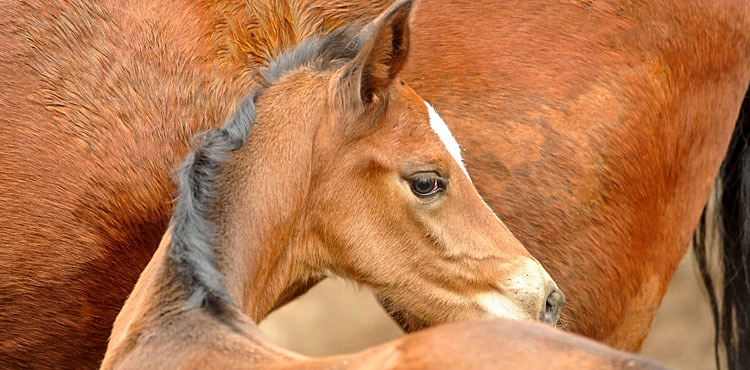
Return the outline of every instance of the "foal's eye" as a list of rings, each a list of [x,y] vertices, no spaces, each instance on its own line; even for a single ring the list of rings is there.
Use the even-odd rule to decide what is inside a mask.
[[[439,192],[444,190],[444,185],[442,181],[438,178],[432,177],[415,177],[410,180],[410,185],[412,192],[416,195],[420,197],[428,197],[433,195]]]

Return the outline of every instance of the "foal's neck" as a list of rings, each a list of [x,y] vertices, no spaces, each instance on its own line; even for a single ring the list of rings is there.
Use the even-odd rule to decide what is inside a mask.
[[[256,322],[265,317],[289,291],[315,278],[315,272],[307,261],[315,260],[315,251],[308,240],[302,209],[308,192],[313,166],[313,145],[320,126],[308,118],[322,115],[308,110],[321,108],[307,106],[296,112],[274,112],[259,113],[259,123],[254,127],[247,143],[240,149],[232,153],[222,168],[212,219],[217,227],[217,243],[214,249],[219,270],[225,276],[224,285],[233,301]]]

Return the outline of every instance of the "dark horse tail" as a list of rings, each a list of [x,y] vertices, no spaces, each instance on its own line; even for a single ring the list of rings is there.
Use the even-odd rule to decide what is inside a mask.
[[[727,367],[732,370],[739,369],[750,369],[750,88],[744,98],[726,156],[721,166],[715,185],[713,198],[705,208],[698,227],[693,237],[694,248],[703,281],[708,291],[716,333],[715,344],[718,368],[720,368],[722,354],[721,349],[725,350]]]

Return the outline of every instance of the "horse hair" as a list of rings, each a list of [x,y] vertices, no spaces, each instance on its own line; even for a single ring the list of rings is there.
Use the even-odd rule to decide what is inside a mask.
[[[168,255],[170,269],[181,283],[188,296],[188,303],[209,309],[213,312],[224,312],[220,303],[235,306],[223,284],[224,277],[217,267],[214,252],[217,237],[214,224],[210,219],[213,202],[216,196],[218,179],[222,167],[230,152],[241,148],[245,143],[255,120],[255,98],[266,88],[291,71],[304,66],[308,66],[320,70],[329,70],[353,59],[361,48],[366,38],[362,36],[358,25],[351,25],[336,30],[323,39],[309,38],[287,53],[281,56],[259,72],[265,81],[260,81],[264,87],[254,91],[241,102],[238,108],[220,129],[211,129],[196,136],[202,143],[190,153],[179,168],[176,176],[177,192],[175,208],[170,223],[172,230],[171,248]]]
[[[213,248],[216,238],[213,222],[209,218],[216,192],[217,178],[229,152],[239,149],[245,143],[255,118],[255,107],[254,102],[257,92],[253,92],[240,103],[239,109],[229,118],[221,129],[211,129],[199,135],[202,144],[188,154],[185,160],[178,170],[176,180],[178,189],[175,208],[170,223],[172,230],[171,248],[169,252],[169,266],[181,282],[188,294],[190,303],[207,306],[219,300],[232,305],[231,299],[223,286],[223,277],[216,265]]]
[[[702,279],[708,292],[716,332],[715,343],[717,369],[721,366],[719,346],[722,342],[726,351],[727,365],[730,370],[750,368],[750,278],[750,142],[750,88],[745,96],[726,156],[720,168],[719,175],[716,182],[717,192],[716,212],[710,214],[705,209],[693,239],[694,251],[699,267]],[[716,247],[721,258],[716,276],[710,271],[708,257],[708,248]],[[707,227],[712,224],[707,217],[714,217],[719,241],[714,247],[710,245]]]
[[[338,67],[342,64],[352,60],[359,52],[367,39],[369,32],[360,32],[360,30],[369,31],[357,22],[334,30],[323,39],[312,37],[305,40],[292,49],[275,60],[271,61],[266,68],[261,69],[262,83],[267,86],[272,84],[291,71],[304,66],[308,66],[320,71],[326,71]]]

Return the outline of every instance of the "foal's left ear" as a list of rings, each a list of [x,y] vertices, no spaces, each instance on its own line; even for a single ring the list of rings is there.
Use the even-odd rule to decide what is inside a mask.
[[[348,65],[342,79],[342,85],[355,88],[358,93],[353,94],[358,103],[366,106],[375,101],[382,98],[398,73],[405,63],[409,47],[409,17],[412,7],[413,0],[398,1],[362,30],[360,36],[368,39],[358,54]]]

